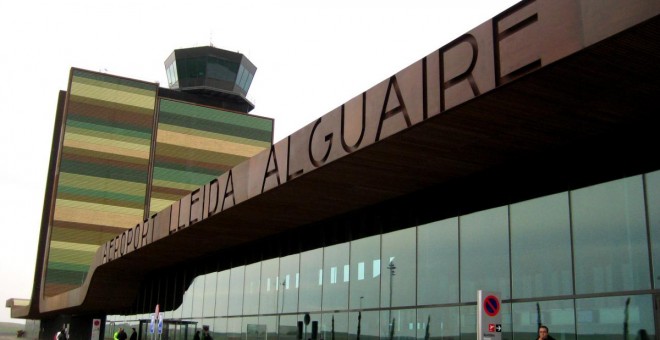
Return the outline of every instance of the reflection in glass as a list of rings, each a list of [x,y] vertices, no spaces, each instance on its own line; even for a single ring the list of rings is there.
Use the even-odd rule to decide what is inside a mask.
[[[228,340],[227,331],[227,323],[228,319],[223,317],[217,317],[212,320],[212,324],[209,328],[210,332],[209,332],[214,340]],[[206,325],[207,321],[204,321]]]
[[[575,330],[574,309],[574,305],[573,300],[558,300],[556,301],[546,301],[522,303],[516,303],[512,305],[514,338],[532,339],[536,337],[539,324],[545,325],[549,328],[549,332],[555,339],[560,340],[574,339]]]
[[[282,288],[278,278],[279,266],[279,258],[267,260],[262,262],[261,271],[261,284],[259,302],[259,313],[261,314],[274,313],[278,311],[277,305],[280,292]]]
[[[255,316],[256,317],[244,317],[242,321],[243,324],[241,330],[241,339],[248,340],[266,340],[266,325],[260,324],[259,322],[259,318]]]
[[[647,200],[646,206],[648,210],[647,214],[650,232],[652,250],[653,268],[655,275],[653,279],[653,287],[657,289],[660,285],[660,170],[646,174],[644,177],[645,181],[645,189]]]
[[[315,250],[305,252],[301,254],[300,261],[300,273],[299,310],[302,312],[317,311],[321,309],[322,287],[322,282],[318,279],[322,276],[323,254],[323,249],[320,248]]]
[[[260,325],[265,328],[264,329],[265,338],[269,340],[276,340],[277,338],[278,320],[278,316],[260,316],[258,320]]]
[[[206,275],[201,275],[196,277],[191,286],[193,293],[191,317],[202,317],[202,312],[204,301],[204,291]]]
[[[418,260],[417,305],[426,305],[458,302],[458,217],[431,223],[418,227]]]
[[[206,275],[204,288],[203,303],[203,310],[201,316],[209,317],[215,315],[216,289],[218,272],[214,272]]]
[[[641,331],[647,334],[649,339],[655,338],[652,296],[648,295],[603,297],[576,300],[577,332],[577,339],[620,339],[624,338],[635,339]],[[626,334],[622,333],[626,330]]]
[[[348,265],[349,261],[349,243],[344,243],[324,248],[324,261],[323,266],[325,275],[323,279],[323,310],[335,310],[346,309],[348,306],[348,294],[349,290],[348,277],[343,277],[349,273],[344,273],[344,267]]]
[[[333,313],[324,313],[319,327],[319,340],[348,340],[348,313],[340,313],[337,312]]]
[[[242,319],[244,318],[238,317],[230,317],[229,319],[228,317],[227,330],[227,335],[228,339],[241,339],[242,333]]]
[[[228,315],[242,315],[243,299],[244,282],[245,270],[245,266],[238,266],[240,267],[235,267],[230,270],[230,283],[229,294]],[[238,328],[240,335],[240,322]],[[231,321],[230,324],[231,327]]]
[[[297,254],[280,258],[279,280],[280,284],[284,289],[280,290],[278,310],[282,313],[297,312],[298,308],[299,269],[299,262],[300,256]]]
[[[577,294],[635,290],[650,288],[650,279],[642,176],[637,176],[588,187],[571,192],[571,202],[574,240],[575,284]]]
[[[298,335],[297,337],[298,332],[297,323],[298,319],[296,315],[282,315],[279,319],[279,325],[278,327],[279,331],[278,340],[298,340]]]
[[[459,217],[460,233],[461,302],[476,301],[478,290],[498,292],[501,299],[509,299],[509,272],[508,211],[507,207],[499,207]]]
[[[218,272],[217,279],[216,289],[215,304],[215,316],[224,316],[228,315],[229,279],[230,274],[230,270],[226,270]]]
[[[184,294],[182,303],[175,313],[175,317],[186,318],[191,317],[193,300],[195,285],[195,281],[193,281],[187,288]]]
[[[415,280],[417,271],[416,264],[416,228],[405,229],[385,234],[382,237],[382,244],[381,273],[385,274],[381,276],[381,307],[411,306],[415,304],[416,298],[416,282]]]
[[[261,262],[258,262],[245,266],[245,282],[243,296],[243,308],[242,315],[249,315],[258,314],[259,308],[259,298],[260,286]]]
[[[446,307],[442,308],[425,308],[417,310],[416,339],[436,339],[455,340],[459,339],[460,334],[459,323],[459,307]]]
[[[359,335],[360,340],[375,339],[380,336],[379,330],[380,318],[380,313],[377,311],[364,312],[349,312],[349,322],[348,320],[349,327],[348,331],[350,340],[356,340]]]
[[[572,285],[570,224],[568,192],[562,193],[526,201],[511,205],[510,209],[511,237],[511,261],[513,298],[523,298],[564,295],[572,294]]]
[[[460,340],[477,340],[476,333],[475,334],[477,322],[476,307],[475,305],[470,305],[468,306],[462,306],[459,308],[460,312],[460,327],[461,333]]]
[[[350,249],[350,276],[350,309],[373,308],[379,306],[380,296],[380,236],[374,236],[356,240],[351,242]]]
[[[397,340],[412,339],[416,337],[417,322],[415,309],[400,309],[402,310],[385,311],[381,311],[380,316],[380,339],[393,339]]]

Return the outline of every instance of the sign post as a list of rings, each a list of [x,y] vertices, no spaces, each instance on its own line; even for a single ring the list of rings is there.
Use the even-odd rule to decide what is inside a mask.
[[[480,289],[477,293],[477,340],[501,340],[502,326],[500,308],[501,310],[501,301],[498,293],[490,292],[485,292]]]
[[[93,319],[92,324],[92,329],[91,340],[97,340],[101,339],[100,334],[101,319]]]

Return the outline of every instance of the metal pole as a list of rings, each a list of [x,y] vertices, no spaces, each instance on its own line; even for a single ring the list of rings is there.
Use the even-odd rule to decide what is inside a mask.
[[[391,313],[393,290],[393,276],[395,275],[395,271],[396,267],[393,261],[390,261],[390,262],[387,268],[390,272],[389,302],[389,313],[388,320],[390,327],[390,334],[392,335],[393,333],[394,325],[392,321]]]

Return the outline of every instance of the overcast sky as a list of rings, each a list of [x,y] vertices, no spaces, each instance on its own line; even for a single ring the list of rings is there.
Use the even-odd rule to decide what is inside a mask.
[[[356,0],[322,1],[305,0],[161,1],[141,0],[95,1],[35,1],[1,0],[0,8],[0,214],[2,242],[0,246],[0,303],[12,298],[29,298],[33,284],[38,238],[58,91],[66,90],[70,69],[74,67],[167,85],[163,62],[174,49],[209,45],[243,53],[258,67],[248,97],[257,107],[250,113],[275,118],[275,142],[280,140],[514,4],[518,0],[428,0],[424,1]],[[24,322],[10,318],[9,308],[1,308],[0,321]]]

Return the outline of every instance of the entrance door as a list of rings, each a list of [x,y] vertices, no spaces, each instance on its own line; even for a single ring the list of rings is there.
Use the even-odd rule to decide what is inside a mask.
[[[154,330],[156,334],[150,334],[150,320],[140,320],[138,335],[138,340],[192,340],[197,323],[198,322],[191,321],[169,320],[163,320],[162,334],[157,334],[157,325]]]

